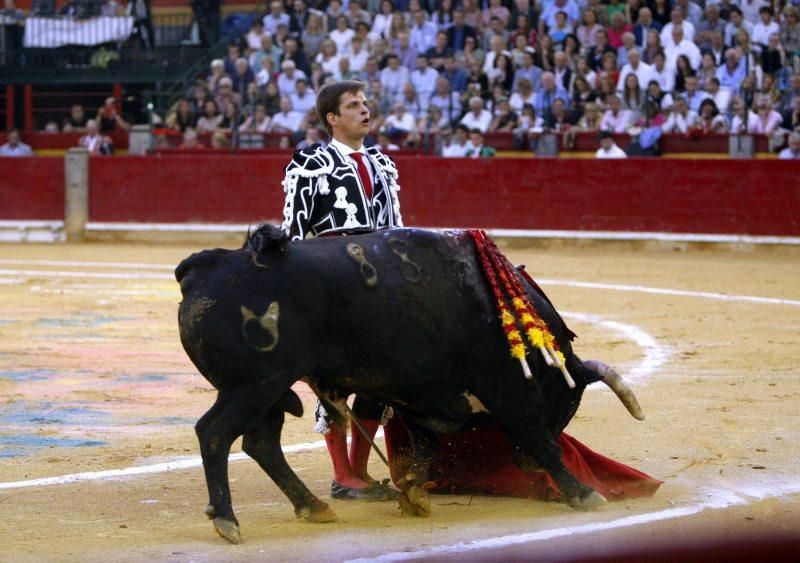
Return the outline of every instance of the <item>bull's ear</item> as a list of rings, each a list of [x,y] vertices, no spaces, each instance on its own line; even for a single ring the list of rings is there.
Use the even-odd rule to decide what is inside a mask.
[[[301,401],[297,394],[292,390],[290,389],[276,402],[275,407],[296,417],[302,417],[303,413],[303,406]]]
[[[258,253],[267,252],[273,252],[278,250],[283,251],[285,243],[289,240],[288,236],[283,230],[276,226],[267,224],[262,224],[250,235],[249,242],[250,249]]]

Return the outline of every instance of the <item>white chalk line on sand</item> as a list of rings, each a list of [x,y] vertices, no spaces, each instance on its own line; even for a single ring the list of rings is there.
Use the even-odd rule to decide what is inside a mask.
[[[117,479],[140,475],[161,473],[198,467],[203,464],[200,456],[189,456],[165,462],[118,469],[70,474],[61,476],[0,483],[0,490],[59,485],[79,482]],[[606,320],[598,316],[579,313],[564,313],[565,316],[584,322],[595,323],[621,333],[632,340],[644,350],[645,358],[632,371],[638,379],[647,377],[655,372],[667,356],[666,350],[644,331],[632,325]],[[324,447],[325,441],[316,441],[282,447],[285,454],[309,451]],[[229,461],[234,462],[250,459],[244,452],[230,455]]]
[[[746,302],[795,306],[800,306],[800,300],[741,295],[712,292],[683,290],[632,285],[576,281],[555,279],[536,279],[541,286],[554,285],[572,287],[598,289],[617,291],[647,293],[645,294],[667,295],[704,298],[732,302]]]
[[[121,273],[99,272],[64,271],[42,270],[22,270],[0,269],[0,276],[24,276],[32,278],[50,277],[57,278],[86,278],[109,279],[121,279],[125,280],[132,279],[167,280],[175,281],[175,277],[173,274],[145,273]]]
[[[89,261],[61,261],[45,260],[23,259],[0,259],[0,265],[31,266],[75,267],[88,268],[107,268],[130,269],[174,270],[177,265],[171,265],[147,263],[111,262]]]
[[[506,548],[522,544],[548,540],[555,538],[600,532],[691,516],[709,510],[721,509],[749,504],[750,502],[800,493],[800,482],[783,484],[777,487],[770,485],[770,489],[761,489],[755,486],[747,486],[735,489],[711,489],[703,492],[710,500],[701,503],[631,516],[604,522],[550,529],[518,534],[512,534],[484,539],[461,542],[408,551],[391,552],[369,557],[350,560],[348,563],[362,563],[380,561],[396,561],[429,557],[439,557],[482,550]]]

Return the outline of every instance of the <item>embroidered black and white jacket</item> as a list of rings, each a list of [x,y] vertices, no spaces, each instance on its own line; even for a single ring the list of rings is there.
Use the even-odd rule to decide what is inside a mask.
[[[399,186],[397,182],[398,174],[393,160],[373,146],[366,150],[373,187],[373,196],[371,202],[367,198],[354,159],[343,155],[335,146],[314,145],[295,152],[291,161],[285,169],[284,190],[286,195],[282,228],[294,240],[334,233],[358,233],[403,226],[398,198]]]

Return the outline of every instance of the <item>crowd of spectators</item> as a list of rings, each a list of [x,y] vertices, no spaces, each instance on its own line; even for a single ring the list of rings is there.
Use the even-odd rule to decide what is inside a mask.
[[[301,143],[319,124],[314,109],[315,94],[327,80],[357,79],[366,83],[372,113],[371,136],[374,143],[380,134],[403,146],[423,146],[445,138],[436,149],[441,155],[450,144],[464,141],[456,126],[480,133],[507,131],[518,147],[535,147],[544,132],[562,133],[568,147],[578,133],[608,131],[637,135],[645,130],[692,135],[729,132],[771,135],[774,148],[784,145],[787,132],[800,131],[800,26],[797,6],[783,0],[706,0],[704,5],[690,0],[611,0],[607,3],[587,0],[273,0],[263,18],[256,19],[241,43],[230,43],[226,58],[213,61],[206,82],[194,86],[166,117],[167,126],[177,130],[291,133],[285,145]]]

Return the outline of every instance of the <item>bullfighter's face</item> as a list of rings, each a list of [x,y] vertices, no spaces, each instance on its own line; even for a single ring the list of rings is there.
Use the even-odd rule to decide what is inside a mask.
[[[341,95],[339,106],[339,116],[329,112],[328,119],[333,129],[334,137],[346,144],[357,144],[359,148],[368,132],[370,124],[370,113],[365,95],[362,90],[355,93],[346,92]]]

